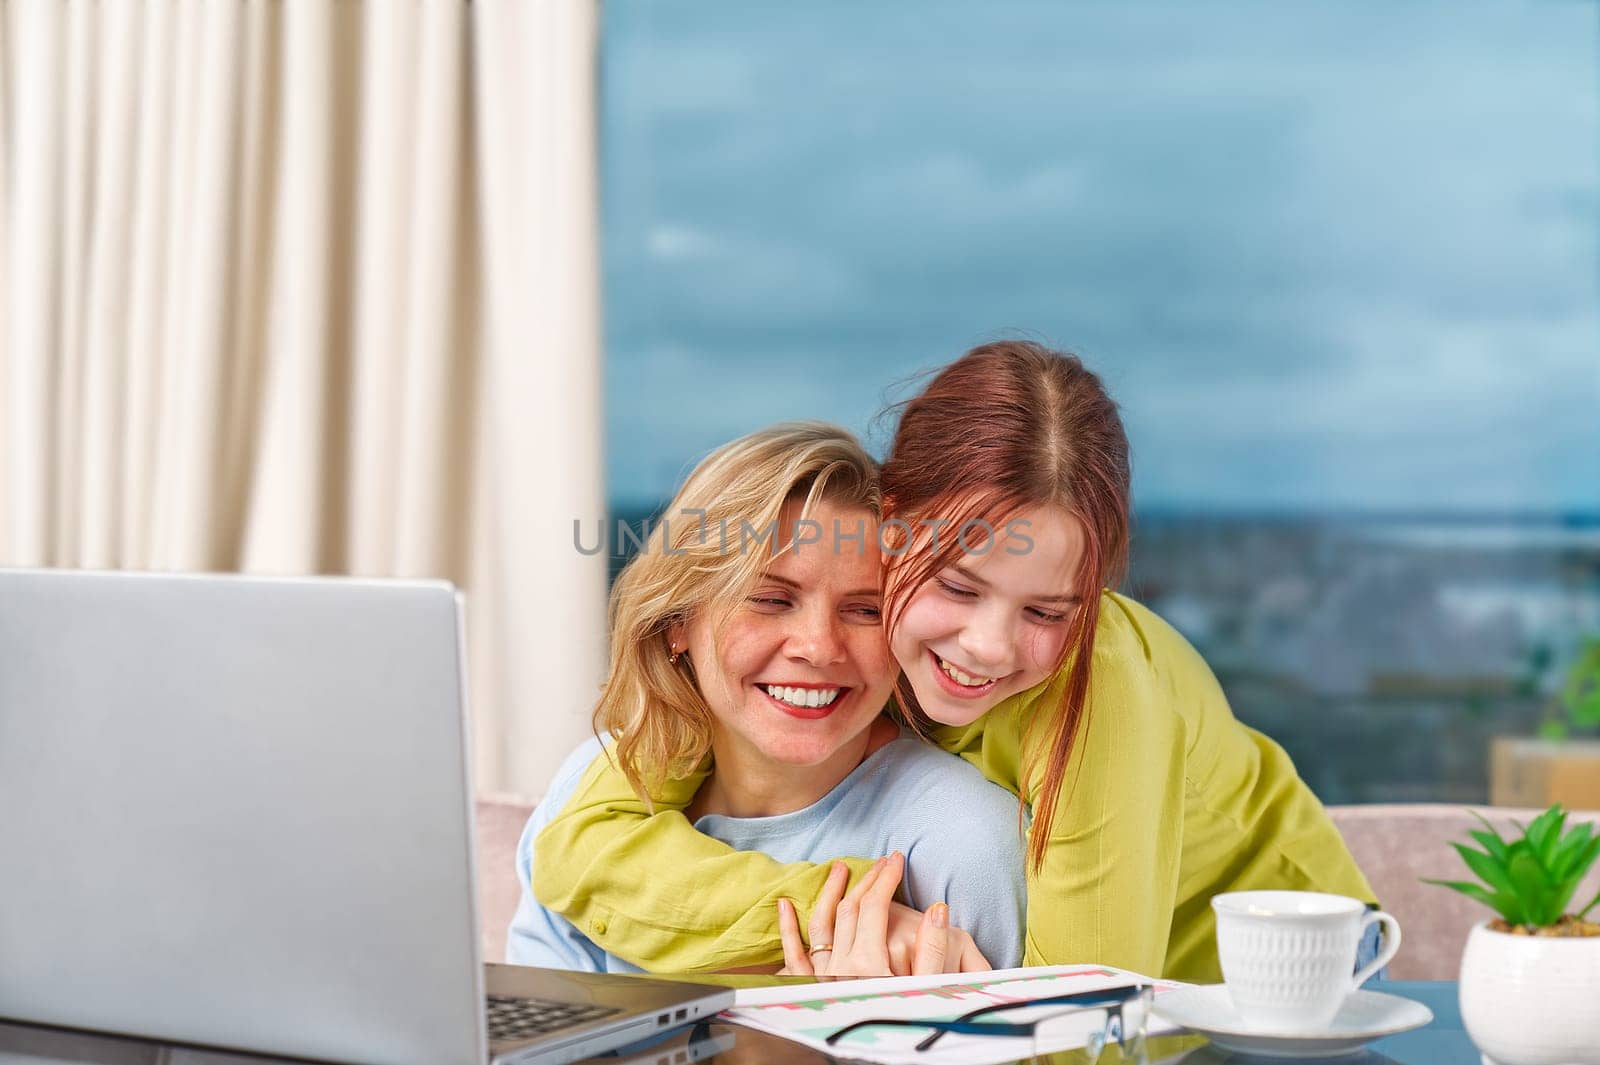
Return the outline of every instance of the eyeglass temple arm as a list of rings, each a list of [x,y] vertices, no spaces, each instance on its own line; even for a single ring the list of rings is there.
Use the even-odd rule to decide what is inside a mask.
[[[1119,1006],[1150,985],[1125,985],[1098,991],[991,1005],[979,1008],[950,1021],[927,1021],[904,1019],[871,1019],[855,1022],[834,1032],[825,1038],[827,1045],[833,1045],[845,1036],[859,1029],[871,1027],[907,1027],[933,1029],[931,1035],[917,1046],[918,1050],[926,1049],[946,1033],[1006,1036],[1032,1035],[1035,1025],[1000,1022],[978,1022],[975,1018],[1002,1010],[1049,1005],[1075,1005],[1085,1007]]]
[[[995,1012],[1006,1010],[1051,1005],[1069,1005],[1086,1007],[1101,1007],[1121,1004],[1134,997],[1149,985],[1125,985],[1091,992],[1083,992],[1046,998],[994,1004],[978,1008],[960,1016],[955,1020],[966,1021]]]
[[[947,1033],[1002,1036],[1025,1036],[1033,1034],[1034,1025],[1030,1023],[945,1021],[896,1019],[858,1021],[836,1031],[824,1039],[827,1044],[832,1045],[845,1036],[856,1030],[871,1027],[903,1027],[933,1029],[935,1037]]]

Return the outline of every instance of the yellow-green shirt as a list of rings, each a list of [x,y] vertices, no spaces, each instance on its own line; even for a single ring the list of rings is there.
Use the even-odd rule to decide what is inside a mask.
[[[1210,668],[1179,633],[1143,605],[1109,591],[1102,596],[1086,722],[1075,742],[1041,869],[1028,871],[1028,909],[1024,964],[1100,963],[1179,980],[1220,981],[1210,898],[1219,892],[1267,888],[1327,891],[1374,902],[1373,893],[1325,812],[1277,743],[1236,721]],[[652,817],[619,770],[598,759],[562,812],[538,837],[533,889],[542,904],[562,914],[608,951],[655,972],[698,972],[781,960],[775,900],[790,897],[805,916],[827,873],[826,866],[779,863],[759,853],[739,852],[696,832],[681,813],[704,779],[703,773],[669,783],[654,797],[657,813]],[[1037,715],[1058,712],[1066,669],[1044,684],[1004,701],[972,726],[936,729],[935,742],[972,762],[992,781],[1018,794],[1023,729]],[[874,855],[850,863],[858,876]]]

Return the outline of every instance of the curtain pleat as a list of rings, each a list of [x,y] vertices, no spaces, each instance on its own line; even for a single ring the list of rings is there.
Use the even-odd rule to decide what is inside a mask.
[[[187,356],[184,346],[184,306],[197,295],[185,289],[192,246],[190,205],[194,181],[194,157],[197,150],[194,119],[200,92],[198,56],[202,5],[192,0],[179,0],[174,9],[175,72],[177,76],[164,103],[168,109],[170,163],[157,194],[162,198],[159,239],[162,248],[161,277],[155,296],[160,308],[155,329],[154,398],[152,414],[156,421],[155,453],[151,457],[153,503],[148,561],[157,569],[181,569],[186,564],[209,569],[204,556],[188,561],[182,551],[186,539],[182,530],[193,522],[192,498],[185,493],[191,455],[184,449],[195,436],[183,420],[187,413],[181,401]]]
[[[387,572],[397,566],[395,515],[398,496],[398,467],[393,460],[400,448],[405,361],[394,356],[403,349],[405,319],[399,312],[403,276],[412,257],[412,228],[405,224],[414,174],[410,150],[413,143],[407,121],[415,111],[418,21],[392,6],[369,5],[364,8],[369,46],[361,90],[362,123],[355,233],[357,258],[354,318],[350,463],[353,505],[347,547],[350,557]]]
[[[12,256],[10,205],[13,118],[11,102],[13,97],[11,65],[0,61],[0,294],[10,290],[9,264]],[[0,318],[0,420],[10,416],[10,387],[7,375],[9,332],[4,321]],[[0,421],[0,503],[10,499],[10,461],[11,444],[5,424]],[[10,55],[12,8],[0,7],[0,56]],[[10,550],[10,522],[0,513],[0,558],[8,557]],[[0,300],[0,309],[4,309],[5,303]]]
[[[599,351],[596,243],[591,237],[597,215],[593,124],[562,122],[554,112],[591,106],[595,20],[587,5],[486,0],[472,4],[474,59],[473,67],[486,303],[484,354],[496,388],[485,397],[487,483],[497,486],[532,479],[538,490],[508,495],[487,525],[487,550],[508,592],[480,605],[489,639],[541,632],[551,611],[580,631],[604,631],[604,573],[578,564],[571,537],[573,520],[604,513],[599,450],[563,446],[563,437],[590,432],[598,439],[599,383],[588,353]],[[506,669],[521,656],[571,669],[588,683],[580,696],[556,700],[546,716],[509,715],[500,734],[479,739],[481,759],[503,759],[499,772],[509,779],[537,778],[550,758],[548,736],[582,734],[595,698],[592,679],[602,675],[604,646],[596,641],[571,660],[552,657],[553,647],[508,644],[497,648],[475,679],[510,704],[543,698],[542,669]],[[528,41],[558,42],[532,64],[521,50]],[[527,544],[551,544],[555,560],[527,550]],[[525,349],[545,353],[538,362],[521,357]]]
[[[269,0],[254,0],[243,7],[243,42],[240,55],[236,142],[238,165],[231,223],[233,255],[229,346],[234,358],[226,361],[220,399],[221,433],[215,529],[219,569],[231,570],[241,566],[241,544],[248,513],[249,489],[258,449],[261,385],[268,356],[267,333],[272,292],[270,264],[272,260],[271,205],[276,202],[278,105],[277,73],[281,24]]]
[[[303,4],[285,6],[285,64],[279,83],[282,116],[281,174],[273,253],[273,314],[269,327],[269,356],[263,388],[262,452],[248,505],[251,518],[245,535],[243,568],[259,572],[294,572],[318,567],[321,536],[315,507],[329,485],[323,458],[329,433],[326,423],[330,353],[327,349],[332,213],[333,12],[325,5]]]
[[[96,35],[94,64],[98,72],[93,130],[95,164],[91,177],[92,244],[85,290],[86,302],[77,515],[77,556],[85,566],[100,568],[116,566],[121,480],[113,474],[117,467],[117,449],[124,436],[123,388],[126,352],[123,343],[131,279],[129,266],[134,189],[126,177],[135,172],[133,134],[137,117],[140,29],[135,5],[117,5],[105,12],[104,31]]]
[[[13,170],[7,211],[10,246],[7,276],[12,295],[1,323],[7,332],[7,405],[4,428],[8,441],[8,486],[13,498],[27,503],[5,507],[8,556],[20,565],[39,565],[52,555],[52,533],[58,487],[52,444],[55,423],[54,382],[60,363],[51,359],[21,358],[18,353],[57,350],[58,293],[64,248],[60,235],[61,169],[65,68],[64,9],[46,0],[16,3],[11,9],[6,65],[13,73],[9,136]]]
[[[585,727],[603,662],[605,560],[572,549],[571,521],[601,515],[594,110],[594,0],[513,3],[224,0],[0,0],[0,565],[449,577],[467,590],[478,786],[536,794]]]
[[[457,449],[453,424],[457,406],[450,385],[455,376],[456,287],[450,270],[457,218],[456,204],[461,170],[464,27],[463,7],[438,4],[424,10],[419,42],[411,165],[414,174],[408,208],[412,223],[412,248],[406,276],[404,370],[398,522],[397,564],[400,572],[434,572],[448,561],[442,524],[427,519],[453,503],[446,481],[468,456]]]
[[[199,148],[190,158],[182,210],[185,241],[180,253],[178,291],[190,295],[175,305],[174,368],[170,376],[176,453],[183,459],[173,464],[173,526],[169,527],[168,558],[209,568],[223,567],[215,533],[220,476],[218,462],[222,434],[221,379],[227,360],[219,358],[233,301],[220,297],[231,289],[232,248],[228,237],[235,206],[231,194],[236,156],[234,132],[237,90],[238,5],[203,3],[192,9],[199,49],[191,61],[197,77],[185,110],[191,131],[186,139]],[[191,298],[203,292],[211,298]]]
[[[82,415],[85,305],[90,230],[88,195],[94,170],[93,135],[95,124],[93,80],[93,24],[90,11],[83,5],[66,6],[63,151],[61,284],[57,288],[60,352],[54,383],[53,404],[56,414],[52,444],[55,489],[51,541],[56,552],[75,557],[79,549],[80,450]]]
[[[166,192],[173,166],[173,103],[176,87],[174,44],[177,33],[174,7],[157,3],[140,9],[140,70],[133,193],[128,316],[122,402],[123,414],[117,566],[157,565],[155,520],[162,489],[157,473],[161,442],[160,397],[166,359],[163,332],[168,197]]]

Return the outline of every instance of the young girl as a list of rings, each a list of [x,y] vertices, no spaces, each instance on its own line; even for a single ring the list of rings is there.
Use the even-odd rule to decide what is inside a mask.
[[[843,851],[891,855],[840,911],[840,939],[828,970],[869,975],[900,966],[936,971],[953,961],[1015,963],[1022,953],[1023,883],[1014,799],[965,762],[921,742],[883,715],[897,674],[880,622],[879,498],[875,465],[849,434],[832,426],[802,423],[763,430],[714,451],[690,476],[641,552],[620,575],[612,594],[610,669],[594,718],[616,743],[607,753],[594,738],[570,756],[524,830],[516,862],[525,893],[507,939],[509,962],[556,967],[626,972],[654,946],[656,931],[695,920],[702,908],[739,908],[753,882],[698,866],[693,881],[628,915],[586,915],[575,923],[540,905],[526,886],[548,866],[583,867],[585,854],[552,844],[538,832],[573,796],[585,802],[584,772],[611,772],[639,790],[698,771],[683,795],[694,827],[674,813],[688,837],[749,850],[764,861],[815,861]],[[903,876],[908,900],[924,913],[907,948],[892,960],[885,928],[895,910],[890,901]],[[648,880],[649,867],[631,861],[627,866]],[[714,969],[752,963],[711,959]]]
[[[1030,343],[1006,342],[977,347],[943,370],[903,411],[883,476],[886,619],[892,651],[903,672],[896,692],[908,714],[931,725],[931,737],[1021,799],[1028,824],[1026,964],[1092,962],[1190,981],[1220,980],[1210,899],[1218,892],[1256,888],[1320,890],[1372,901],[1372,892],[1330,820],[1277,743],[1237,722],[1208,666],[1178,633],[1148,609],[1113,591],[1126,564],[1129,534],[1128,443],[1115,407],[1097,378],[1075,358]],[[597,766],[584,794],[548,826],[538,842],[584,858],[544,866],[534,885],[541,901],[581,923],[608,914],[612,926],[647,924],[656,899],[689,891],[703,873],[675,854],[722,855],[718,845],[685,847],[694,834],[681,819],[649,810],[683,805],[692,791],[680,782],[641,799],[621,776]],[[667,935],[630,937],[630,960],[655,971],[694,971],[731,956],[751,961],[781,958],[778,898],[808,904],[822,888],[826,870],[787,868],[753,854],[726,863],[748,887],[731,905],[700,908]],[[812,937],[828,933],[823,919],[812,923]],[[905,918],[887,934],[907,935]]]

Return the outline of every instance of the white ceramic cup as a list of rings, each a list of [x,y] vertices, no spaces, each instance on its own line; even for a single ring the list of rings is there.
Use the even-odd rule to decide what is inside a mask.
[[[1402,939],[1399,922],[1383,911],[1368,911],[1364,902],[1344,896],[1301,891],[1246,891],[1220,894],[1211,899],[1217,922],[1217,940],[1225,984],[1240,1019],[1265,1033],[1313,1033],[1327,1028],[1347,996],[1395,957]],[[1381,920],[1388,928],[1379,957],[1352,975],[1365,928]]]

